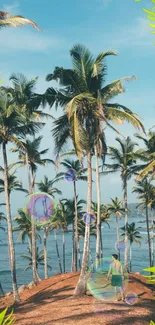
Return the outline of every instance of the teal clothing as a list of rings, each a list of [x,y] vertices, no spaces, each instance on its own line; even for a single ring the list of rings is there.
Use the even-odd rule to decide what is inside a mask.
[[[118,287],[122,287],[122,276],[120,275],[112,275],[111,282],[111,286]]]

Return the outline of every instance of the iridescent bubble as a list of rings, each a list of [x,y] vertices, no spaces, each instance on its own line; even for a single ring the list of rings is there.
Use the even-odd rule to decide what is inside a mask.
[[[64,177],[66,181],[70,182],[71,181],[75,181],[76,179],[76,175],[75,170],[71,169],[69,169],[66,173],[65,171]]]
[[[25,206],[25,210],[28,216],[29,220],[39,226],[43,226],[46,225],[52,221],[52,217],[54,212],[54,207],[55,205],[53,200],[50,195],[49,195],[46,193],[35,193],[29,196]]]
[[[88,271],[87,276],[87,287],[88,289],[94,297],[95,299],[106,302],[107,301],[112,301],[116,299],[116,296],[115,287],[117,287],[117,297],[119,292],[120,298],[121,296],[121,291],[122,293],[126,292],[126,291],[128,284],[128,274],[123,265],[122,264],[123,275],[119,274],[120,270],[121,270],[121,266],[120,262],[112,259],[112,257],[106,257],[98,261],[99,262],[97,266],[95,262]],[[112,269],[112,274],[111,274],[108,279],[108,273],[110,266]]]
[[[126,244],[123,240],[121,241],[116,242],[115,247],[116,250],[122,252],[124,252],[126,247]]]
[[[85,213],[83,216],[83,220],[85,224],[91,225],[96,222],[96,216],[93,214],[89,213]]]
[[[128,292],[125,297],[125,300],[127,304],[132,305],[136,304],[138,301],[138,297],[136,293],[132,292]]]

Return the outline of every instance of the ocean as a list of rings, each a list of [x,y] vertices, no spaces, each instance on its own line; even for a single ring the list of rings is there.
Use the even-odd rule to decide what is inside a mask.
[[[139,272],[145,274],[143,268],[149,267],[149,260],[147,238],[146,227],[146,223],[139,223],[139,221],[145,220],[144,217],[129,217],[129,223],[134,222],[136,223],[136,227],[142,227],[140,230],[141,236],[145,237],[141,241],[141,246],[137,246],[134,242],[133,249],[132,272]],[[32,270],[30,269],[24,273],[24,270],[29,262],[20,255],[27,253],[28,242],[23,243],[17,242],[17,238],[18,234],[14,232],[14,236],[16,259],[16,266],[18,287],[24,284],[29,284],[32,280]],[[0,281],[5,292],[12,291],[11,276],[8,256],[7,235],[3,230],[0,230]],[[112,253],[117,253],[115,248],[116,238],[116,232],[115,219],[114,217],[110,223],[110,229],[106,224],[102,225],[103,253],[105,257],[110,257]],[[48,270],[49,276],[51,276],[60,272],[56,253],[56,249],[54,237],[54,234],[51,232],[48,237],[47,243],[48,245],[48,255],[50,258],[48,262],[52,269],[53,270]],[[72,233],[68,232],[70,233],[65,233],[66,252],[65,256],[66,266],[66,272],[71,272],[72,239]],[[57,237],[61,259],[62,262],[62,241],[61,232],[57,232]],[[90,246],[93,258],[95,257],[95,238],[92,236],[90,240]],[[39,274],[41,278],[44,278],[44,267],[39,265]],[[37,240],[37,246],[39,246],[39,250],[43,249],[43,240],[41,244]],[[80,239],[81,257],[82,258],[83,239]],[[119,223],[120,227],[124,227],[124,218]],[[122,260],[123,262],[123,255],[121,255]],[[43,235],[43,231],[39,233]]]

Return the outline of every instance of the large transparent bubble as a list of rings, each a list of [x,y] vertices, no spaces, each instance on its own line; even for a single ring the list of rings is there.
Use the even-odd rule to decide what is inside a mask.
[[[49,195],[46,193],[33,193],[33,194],[29,196],[25,205],[25,210],[28,215],[29,220],[39,226],[43,226],[46,225],[52,221],[54,211],[54,207],[55,205],[53,200],[50,195]]]
[[[126,291],[128,286],[128,274],[123,265],[121,264],[122,266],[123,274],[118,274],[118,271],[119,261],[117,261],[117,267],[114,267],[114,262],[111,256],[106,258],[106,257],[98,261],[99,262],[97,266],[95,262],[93,265],[91,265],[87,273],[87,288],[94,297],[95,298],[104,302],[116,300],[116,291],[117,293],[117,299],[119,294],[121,299],[121,293],[122,292],[124,295]],[[110,266],[112,266],[113,274],[111,274],[108,279],[108,273]]]

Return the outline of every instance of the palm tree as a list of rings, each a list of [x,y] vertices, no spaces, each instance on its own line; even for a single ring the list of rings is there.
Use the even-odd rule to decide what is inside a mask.
[[[63,159],[65,160],[61,162],[61,165],[65,167],[67,171],[68,170],[71,169],[75,171],[75,176],[77,177],[73,180],[74,196],[74,222],[73,241],[75,241],[75,242],[73,246],[74,247],[73,254],[73,271],[77,271],[78,267],[77,258],[78,260],[78,244],[79,240],[78,231],[78,215],[77,200],[77,196],[76,181],[78,180],[85,181],[87,180],[87,176],[82,175],[85,173],[86,169],[82,168],[81,164],[79,160],[77,160]]]
[[[18,302],[20,300],[18,294],[16,276],[15,255],[14,244],[13,240],[12,225],[10,205],[9,187],[8,180],[8,170],[7,147],[8,142],[16,142],[20,143],[19,136],[24,136],[28,133],[33,135],[33,129],[31,121],[26,120],[26,118],[22,115],[18,109],[18,106],[14,103],[13,98],[10,93],[8,93],[7,89],[2,88],[4,89],[0,89],[0,126],[1,124],[0,133],[0,143],[2,146],[2,150],[4,166],[4,183],[5,189],[6,211],[8,227],[8,242],[10,258],[10,262],[12,277],[13,292],[14,296],[14,300]]]
[[[39,30],[40,30],[39,26],[34,22],[28,19],[21,16],[14,16],[12,15],[8,12],[4,11],[0,11],[0,28],[5,27],[19,27],[23,25],[29,24],[33,26],[33,27],[38,29]]]
[[[63,193],[57,188],[52,186],[59,180],[59,176],[57,175],[53,180],[49,180],[47,176],[44,176],[44,181],[41,181],[35,184],[39,185],[38,186],[39,191],[46,193],[50,195],[54,198],[55,196],[55,194],[57,194],[61,195]],[[51,225],[48,225],[43,227],[44,235],[44,261],[45,275],[45,279],[49,278],[48,277],[47,257],[47,237],[49,233],[51,230]]]
[[[116,138],[116,141],[119,143],[120,147],[120,151],[118,148],[114,147],[109,147],[109,151],[110,157],[114,162],[113,164],[105,164],[105,167],[110,170],[103,172],[105,174],[120,172],[123,186],[124,197],[125,219],[125,228],[127,226],[128,220],[128,204],[127,189],[127,185],[128,181],[136,170],[136,159],[134,153],[134,149],[137,144],[130,139],[130,137],[128,137],[125,139]],[[125,233],[126,233],[125,240],[124,265],[125,264],[126,269],[128,270],[128,246],[127,229],[127,227]]]
[[[28,167],[28,173],[29,192],[32,193],[34,192],[35,180],[36,179],[37,165],[43,166],[47,166],[45,165],[50,162],[50,163],[54,161],[51,160],[46,158],[42,158],[42,154],[43,155],[47,153],[49,149],[45,149],[41,151],[39,151],[40,144],[43,136],[39,136],[32,141],[26,138],[26,142],[21,141],[21,143],[19,147],[17,143],[17,147],[12,149],[12,152],[18,152],[19,159],[21,159],[15,164],[17,164],[21,167],[25,166]],[[32,222],[32,254],[34,263],[33,266],[33,278],[35,283],[37,283],[39,279],[36,268],[35,256],[36,250],[36,237],[35,233],[36,231],[36,227],[35,223]],[[25,152],[27,152],[27,156],[26,157]],[[27,165],[28,162],[28,166]]]
[[[47,176],[44,176],[44,180],[36,183],[38,186],[39,191],[42,192],[46,193],[53,197],[54,198],[55,198],[55,194],[61,195],[63,193],[57,188],[52,186],[55,184],[55,183],[59,181],[59,178],[56,176],[54,179],[50,180],[49,180]]]
[[[103,87],[106,72],[105,57],[109,55],[116,55],[115,51],[102,52],[94,59],[92,55],[88,49],[81,45],[75,45],[70,52],[72,60],[73,69],[64,69],[56,66],[54,73],[47,76],[47,81],[54,80],[59,81],[61,87],[63,88],[58,91],[52,88],[52,87],[47,90],[44,96],[51,107],[53,104],[64,106],[65,113],[56,121],[53,133],[56,144],[55,152],[59,154],[63,147],[69,139],[72,139],[79,160],[81,160],[84,154],[87,157],[88,179],[87,213],[91,213],[92,187],[92,150],[102,135],[103,126],[106,124],[114,129],[112,125],[107,120],[120,122],[124,119],[131,123],[138,128],[144,128],[136,116],[128,109],[122,105],[110,103],[110,100],[119,93],[123,91],[123,87],[120,79],[113,82],[109,85]],[[89,224],[86,228],[84,246],[83,261],[79,281],[75,291],[75,295],[83,295],[86,291],[86,272],[88,260],[89,242]],[[129,80],[132,78],[128,77],[124,80]],[[96,148],[96,152],[98,155],[98,151]]]
[[[108,225],[109,229],[110,227],[109,222],[111,221],[110,219],[110,215],[108,210],[106,206],[107,205],[101,204],[100,207],[100,215],[101,223],[100,227],[102,226],[102,222],[104,225],[104,223]],[[96,217],[96,223],[97,223],[97,219],[98,207],[98,203],[96,202],[92,202],[92,210],[94,214]],[[101,230],[101,235],[100,239],[101,243],[100,258],[103,258],[103,251],[102,236],[102,232]],[[98,261],[96,261],[97,265],[99,264]],[[97,229],[96,229],[96,235],[97,233]],[[97,224],[96,226],[96,227],[97,228]]]
[[[144,148],[137,150],[136,155],[137,153],[137,157],[141,160],[145,162],[144,163],[141,167],[140,165],[139,167],[141,170],[138,176],[137,175],[137,180],[139,180],[146,176],[150,174],[150,173],[154,175],[155,171],[155,132],[151,131],[151,129],[150,129],[147,135],[147,137],[143,137],[142,135],[138,134],[136,134],[136,137],[141,140],[142,140],[145,146]]]
[[[107,204],[108,211],[110,215],[114,216],[115,214],[116,220],[116,230],[117,238],[117,242],[118,244],[120,240],[119,229],[119,223],[118,218],[121,218],[125,212],[125,210],[122,206],[122,201],[119,201],[117,197],[114,198],[116,199],[113,199],[111,198],[112,203],[111,204]],[[119,261],[120,259],[120,249],[118,253],[119,257]]]
[[[18,215],[14,217],[13,221],[17,224],[17,225],[13,227],[13,231],[18,231],[19,233],[17,240],[20,241],[21,239],[22,243],[24,243],[27,236],[28,240],[30,250],[31,249],[32,243],[32,228],[31,221],[29,219],[29,215],[23,210],[25,209],[18,209]],[[39,239],[41,242],[41,237],[39,233],[37,231],[36,235],[36,239]],[[37,227],[37,230],[39,230],[39,227]]]
[[[74,254],[75,248],[75,242],[74,238],[75,226],[75,197],[72,199],[62,199],[61,202],[65,202],[64,203],[66,207],[66,212],[68,223],[68,224],[72,224],[72,242],[73,246],[72,251],[72,271],[74,271],[75,263],[75,252]],[[86,204],[86,202],[87,201],[78,199],[78,195],[77,194],[76,198],[77,220],[78,224],[80,219],[84,213],[83,208],[83,204]],[[80,254],[79,236],[78,234],[77,250],[78,256],[78,261],[79,267],[81,267]],[[82,176],[80,177],[84,177],[86,176]]]
[[[141,239],[144,237],[140,236],[139,228],[140,230],[141,228],[142,227],[137,227],[136,229],[135,224],[133,221],[131,224],[127,224],[127,234],[130,245],[130,273],[132,270],[132,246],[133,242],[138,243],[136,244],[141,245],[141,243],[139,239]],[[121,234],[121,236],[125,236],[125,232]],[[125,231],[125,227],[120,228],[124,231]]]
[[[38,269],[39,265],[44,266],[44,254],[42,249],[39,253],[39,249],[40,248],[36,247],[36,267],[38,271]],[[28,269],[33,267],[33,261],[32,252],[30,248],[31,247],[28,247],[28,251],[29,255],[25,254],[24,254],[21,256],[29,261],[29,263],[27,267],[26,267],[24,271],[27,271]],[[52,269],[52,268],[48,263],[47,266],[51,271]],[[46,258],[50,259],[49,257]]]
[[[27,80],[24,75],[20,74],[13,74],[10,78],[13,87],[8,89],[9,93],[13,94],[15,101],[20,109],[26,120],[26,124],[31,118],[33,129],[33,137],[39,128],[41,129],[44,125],[44,123],[39,122],[40,118],[49,116],[49,114],[44,113],[38,109],[40,105],[39,95],[34,93],[34,88],[37,82],[37,78],[31,80]],[[40,159],[34,156],[39,155],[34,151],[37,150],[37,143],[31,144],[31,141],[27,140],[26,134],[24,138],[26,143],[23,142],[17,143],[17,149],[13,149],[12,151],[18,151],[18,148],[20,148],[20,152],[21,158],[23,158],[26,166],[27,172],[28,182],[29,194],[33,194],[34,186],[35,179],[34,174],[32,177],[32,170],[33,166],[30,166],[30,161],[29,156],[33,155],[33,158]],[[34,264],[33,269],[33,277],[36,283],[39,279],[37,273],[35,259],[35,255],[36,251],[35,246],[35,225],[36,224],[32,223],[32,252]],[[35,142],[39,143],[39,139]]]
[[[18,181],[16,176],[15,175],[15,170],[13,173],[9,174],[8,175],[8,187],[9,195],[10,195],[12,191],[19,191],[23,192],[28,193],[28,191],[22,187],[22,182]],[[0,179],[0,193],[4,192],[5,191],[4,180],[2,179]]]
[[[146,177],[139,181],[137,182],[137,186],[133,187],[133,192],[138,194],[138,198],[142,201],[141,202],[138,206],[141,206],[144,210],[145,208],[146,218],[147,234],[148,238],[148,242],[149,258],[150,267],[154,265],[152,265],[151,246],[150,234],[149,223],[149,214],[148,207],[150,202],[150,198],[152,195],[153,186],[150,182],[147,177]]]

